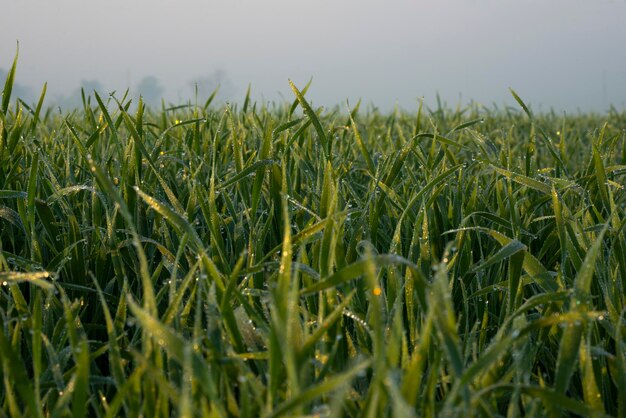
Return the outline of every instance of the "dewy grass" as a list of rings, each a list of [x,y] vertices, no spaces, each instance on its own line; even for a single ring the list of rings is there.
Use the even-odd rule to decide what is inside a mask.
[[[140,103],[131,115],[130,99],[85,94],[83,109],[61,113],[42,106],[46,90],[32,107],[10,98],[14,67],[4,84],[0,121],[0,416],[406,416],[626,416],[626,239],[626,114],[612,110],[606,116],[534,114],[515,92],[510,107],[495,111],[474,106],[455,110],[421,108],[415,113],[316,108],[294,84],[294,102],[268,105],[253,102],[248,92],[244,108],[189,105],[151,110]]]

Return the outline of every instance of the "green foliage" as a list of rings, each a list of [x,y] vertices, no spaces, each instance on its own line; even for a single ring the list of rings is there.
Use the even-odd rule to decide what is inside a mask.
[[[315,109],[293,83],[294,102],[269,106],[253,102],[247,92],[243,108],[185,105],[157,110],[139,103],[135,113],[126,98],[84,96],[83,109],[61,114],[44,108],[45,87],[33,112],[10,100],[14,67],[4,85],[0,123],[0,416],[242,416],[560,416],[564,414],[624,416],[626,409],[626,247],[626,136],[626,114],[559,116],[552,113],[534,114],[514,91],[512,101],[522,107],[493,110],[472,106],[457,110],[421,108],[418,113]]]

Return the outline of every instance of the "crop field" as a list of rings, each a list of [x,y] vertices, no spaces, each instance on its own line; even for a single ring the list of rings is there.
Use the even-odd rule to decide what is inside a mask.
[[[15,65],[4,82],[0,119],[0,417],[129,417],[436,416],[519,417],[626,416],[626,113],[564,115],[551,112],[535,114],[513,90],[508,108],[440,107],[383,113],[357,104],[328,109],[316,108],[305,94],[316,86],[292,86],[293,102],[258,104],[247,95],[242,104],[219,106],[202,97],[180,106],[149,108],[122,93],[85,92],[82,109],[46,108],[43,90],[40,102],[28,104],[11,95]]]

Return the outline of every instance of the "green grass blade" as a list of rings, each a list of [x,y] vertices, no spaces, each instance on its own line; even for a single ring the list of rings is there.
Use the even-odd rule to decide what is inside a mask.
[[[351,114],[350,116],[350,122],[355,138],[358,147],[366,163],[368,169],[371,176],[374,176],[376,172],[376,169],[372,160],[370,154],[365,145],[363,141],[357,126]]]
[[[507,178],[517,183],[530,188],[541,192],[547,195],[551,195],[551,187],[546,184],[542,182],[521,174],[516,173],[496,166],[492,166],[495,171]]]
[[[169,355],[181,364],[183,364],[185,358],[184,353],[184,347],[190,345],[184,339],[169,327],[165,326],[157,319],[144,310],[130,297],[127,302],[130,310],[140,324],[149,334],[154,340],[158,346],[163,348]],[[193,378],[197,380],[200,388],[210,399],[217,401],[218,397],[214,383],[209,374],[210,369],[204,358],[195,352],[192,355]]]
[[[3,374],[9,376],[17,392],[20,396],[24,404],[31,415],[39,418],[43,418],[43,411],[38,406],[37,398],[30,380],[20,356],[14,350],[10,342],[5,334],[4,327],[0,326],[0,350],[2,353],[2,362]]]
[[[291,80],[289,80],[290,87],[296,96],[298,101],[304,112],[307,117],[311,120],[322,146],[322,148],[327,159],[330,159],[331,145],[321,124],[318,117],[315,112],[311,107],[302,94]]]
[[[87,416],[87,401],[89,394],[90,357],[90,350],[86,338],[81,338],[81,340],[76,350],[76,351],[80,350],[76,357],[76,370],[72,402],[72,417],[81,418]]]
[[[2,93],[2,114],[6,115],[8,110],[15,77],[15,73],[16,69],[19,52],[19,45],[14,58],[13,63],[7,75]]]
[[[363,372],[370,365],[370,361],[362,361],[347,371],[309,388],[298,395],[298,396],[291,399],[281,405],[266,417],[271,418],[282,416],[299,407],[319,397],[337,390],[346,385],[356,376]]]
[[[0,206],[0,218],[7,221],[19,229],[26,234],[26,229],[18,213],[12,209],[8,207],[4,206]]]
[[[368,263],[372,263],[377,267],[384,267],[390,265],[396,264],[405,266],[411,270],[416,276],[421,283],[418,283],[419,286],[426,286],[425,282],[418,266],[406,259],[398,255],[385,254],[383,255],[375,255],[368,259],[363,259],[355,262],[349,265],[327,277],[322,279],[317,283],[300,291],[302,296],[311,294],[323,290],[329,289],[363,276],[366,272]]]
[[[499,251],[478,265],[472,268],[470,272],[476,272],[484,269],[490,266],[501,262],[513,256],[521,251],[525,251],[527,248],[524,244],[517,240],[513,239],[502,247]]]
[[[568,387],[572,376],[576,369],[583,328],[580,322],[571,324],[564,330],[559,347],[555,376],[555,381],[554,385],[556,392],[564,394]],[[571,308],[574,312],[585,311],[597,258],[600,254],[604,236],[608,228],[608,224],[606,224],[591,247],[588,251],[581,267],[574,281],[574,295],[571,304]]]
[[[40,115],[43,105],[47,89],[47,82],[45,82],[43,87],[34,113],[32,122],[30,128],[30,130],[31,134],[35,132],[38,122],[39,124]]]
[[[509,88],[509,90],[511,94],[519,105],[520,105],[529,118],[530,119],[532,120],[533,118],[532,114],[529,108],[528,107],[515,91],[511,88]]]
[[[50,272],[43,271],[41,272],[0,272],[0,283],[30,283],[38,286],[45,290],[52,290],[54,287],[54,285],[48,281],[43,279],[49,279],[51,276]]]

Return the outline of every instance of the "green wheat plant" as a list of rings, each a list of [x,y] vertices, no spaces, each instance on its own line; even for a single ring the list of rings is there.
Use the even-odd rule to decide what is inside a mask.
[[[82,109],[57,109],[45,107],[45,86],[37,103],[29,104],[11,96],[15,62],[3,86],[0,118],[0,417],[231,417],[317,416],[321,417],[550,416],[626,416],[626,130],[626,114],[613,109],[605,115],[534,113],[513,90],[510,106],[491,110],[475,104],[455,109],[419,105],[418,110],[383,113],[359,105],[322,109],[307,99],[308,86],[291,85],[293,102],[257,103],[248,92],[242,105],[215,106],[212,95],[206,102],[149,108],[125,95],[84,92]]]

